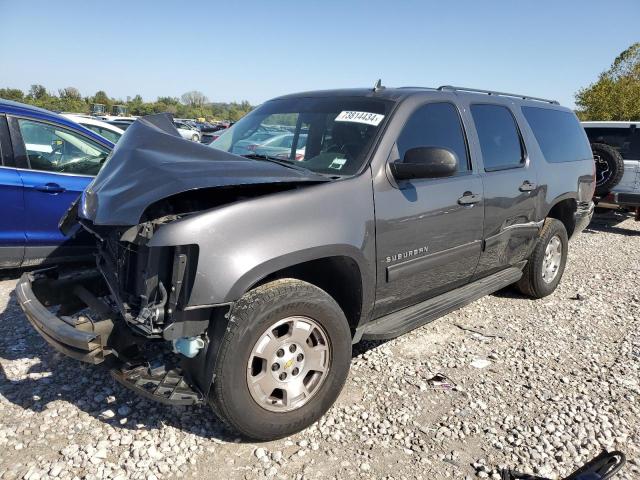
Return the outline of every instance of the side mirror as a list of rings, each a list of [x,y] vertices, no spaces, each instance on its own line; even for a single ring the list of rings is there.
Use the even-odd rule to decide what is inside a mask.
[[[395,179],[400,180],[404,180],[422,178],[438,178],[452,176],[457,173],[458,165],[458,160],[454,152],[446,148],[438,147],[417,147],[406,151],[403,161],[397,161],[390,164],[391,171]]]

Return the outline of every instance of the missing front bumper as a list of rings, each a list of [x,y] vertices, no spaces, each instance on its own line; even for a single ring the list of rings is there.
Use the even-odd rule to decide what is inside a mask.
[[[109,294],[101,274],[94,268],[85,268],[63,273],[55,267],[23,274],[16,287],[18,301],[27,318],[37,332],[56,350],[74,359],[93,364],[107,364],[114,378],[128,388],[145,397],[165,404],[182,405],[202,403],[203,396],[190,382],[179,365],[180,359],[166,351],[167,342],[154,342],[132,334],[130,330],[118,316],[101,298]],[[76,315],[69,314],[84,311],[88,307],[91,313]],[[59,305],[57,313],[51,311]]]
[[[74,318],[69,316],[57,316],[46,307],[62,303],[65,299],[72,302],[73,292],[77,286],[88,292],[87,288],[92,288],[100,282],[99,273],[94,269],[77,270],[67,274],[59,274],[56,269],[47,269],[34,272],[24,273],[17,284],[16,291],[19,303],[29,321],[40,335],[52,346],[61,353],[78,360],[93,364],[99,364],[112,352],[107,346],[107,340],[113,328],[113,320],[104,318],[97,320],[87,317]],[[40,293],[40,299],[35,293]]]

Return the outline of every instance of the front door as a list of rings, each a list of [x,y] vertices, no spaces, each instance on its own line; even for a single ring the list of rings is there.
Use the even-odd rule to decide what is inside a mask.
[[[458,174],[447,178],[421,179],[399,182],[395,185],[375,185],[377,265],[377,294],[374,318],[414,304],[467,283],[474,273],[481,251],[483,227],[483,186],[481,177],[472,170],[463,125],[457,107],[449,102],[423,104],[413,112],[399,135],[390,160],[402,159],[408,149],[424,146],[444,147],[455,153],[458,160]]]
[[[58,258],[85,252],[81,245],[91,245],[87,236],[71,239],[64,236],[58,229],[58,222],[69,207],[79,196],[98,171],[109,153],[108,149],[91,141],[77,133],[59,126],[30,119],[18,118],[14,120],[17,124],[21,139],[16,157],[23,157],[27,168],[19,169],[24,189],[25,218],[24,223],[26,242],[25,260],[39,261],[48,258]]]

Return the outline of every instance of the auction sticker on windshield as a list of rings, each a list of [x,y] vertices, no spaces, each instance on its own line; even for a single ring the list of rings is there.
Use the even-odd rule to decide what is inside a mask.
[[[350,111],[342,111],[335,119],[336,122],[350,122],[361,123],[370,125],[374,126],[378,126],[383,119],[384,119],[384,115],[373,113],[368,112]]]

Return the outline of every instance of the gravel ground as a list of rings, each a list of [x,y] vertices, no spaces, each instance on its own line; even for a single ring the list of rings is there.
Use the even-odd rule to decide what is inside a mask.
[[[640,289],[640,223],[608,217],[596,218],[591,227],[571,243],[567,271],[556,293],[534,302],[508,290],[489,296],[394,341],[359,345],[354,353],[350,377],[338,402],[318,424],[288,439],[262,444],[245,443],[224,428],[208,409],[167,407],[138,398],[119,385],[98,368],[80,364],[54,352],[27,324],[13,294],[16,273],[0,282],[0,431],[0,479],[78,478],[154,479],[159,478],[344,478],[350,476],[397,479],[497,478],[500,466],[554,478],[565,475],[604,449],[622,449],[631,460],[617,478],[640,478]],[[435,385],[428,380],[440,372],[456,384],[451,388]]]

